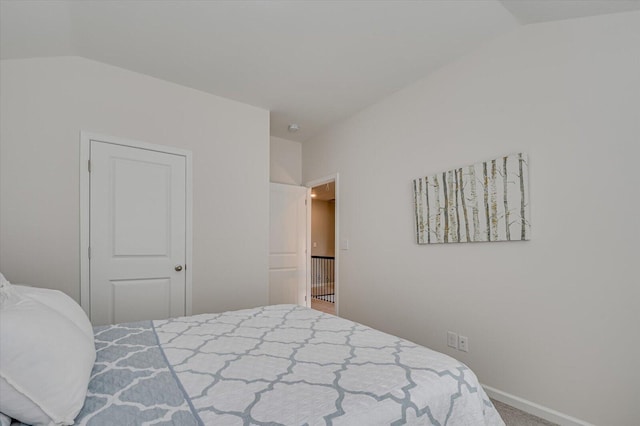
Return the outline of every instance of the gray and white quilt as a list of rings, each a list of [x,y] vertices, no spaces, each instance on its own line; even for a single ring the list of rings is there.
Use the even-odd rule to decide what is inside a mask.
[[[448,356],[356,323],[295,305],[277,305],[253,309],[96,328],[97,357],[85,406],[75,422],[81,425],[198,425],[401,425],[505,425],[470,369]]]

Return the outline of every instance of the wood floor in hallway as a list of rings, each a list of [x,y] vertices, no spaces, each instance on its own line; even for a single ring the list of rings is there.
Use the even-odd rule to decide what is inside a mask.
[[[328,302],[321,300],[313,298],[312,297],[311,304],[311,308],[328,314],[335,315],[335,303]]]

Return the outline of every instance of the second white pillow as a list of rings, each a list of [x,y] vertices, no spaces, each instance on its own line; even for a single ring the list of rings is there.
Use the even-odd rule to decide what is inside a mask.
[[[90,323],[82,310],[72,299],[58,291],[19,286],[10,286],[10,291],[6,291],[4,300],[0,302],[0,339],[2,343],[0,354],[0,412],[24,423],[36,425],[71,425],[83,406],[90,377],[96,355]]]

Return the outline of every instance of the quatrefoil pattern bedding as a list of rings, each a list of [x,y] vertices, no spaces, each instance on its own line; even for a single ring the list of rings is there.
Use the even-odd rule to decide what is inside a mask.
[[[147,424],[152,425],[401,425],[505,425],[470,369],[448,356],[357,323],[295,305],[278,305],[253,309],[95,328],[97,357],[85,406],[76,420],[79,425]]]
[[[156,333],[166,356],[187,393],[200,419],[206,424],[224,425],[273,424],[296,425],[364,425],[385,424],[460,425],[504,425],[471,370],[452,358],[402,339],[347,320],[294,305],[278,305],[255,309],[174,319],[154,322]]]

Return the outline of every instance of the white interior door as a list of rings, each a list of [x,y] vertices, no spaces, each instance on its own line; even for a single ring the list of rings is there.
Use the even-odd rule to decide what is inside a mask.
[[[269,304],[297,304],[306,306],[307,275],[307,200],[309,192],[309,188],[281,184],[271,183],[270,196],[270,241],[269,264]]]
[[[89,223],[90,267],[90,312],[93,325],[127,322],[148,319],[159,319],[185,315],[186,207],[186,156],[91,140],[90,145],[90,206]]]

